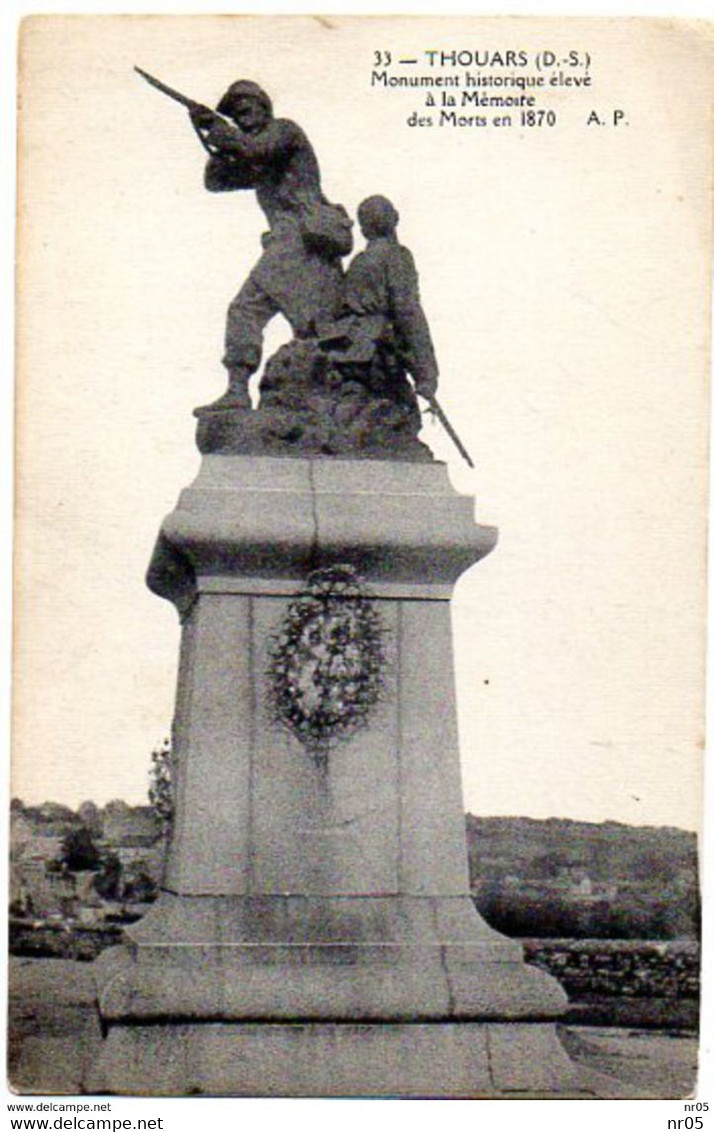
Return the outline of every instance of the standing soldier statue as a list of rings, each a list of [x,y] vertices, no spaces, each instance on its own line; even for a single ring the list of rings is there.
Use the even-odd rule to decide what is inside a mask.
[[[240,80],[229,87],[217,106],[218,115],[199,106],[190,109],[191,121],[211,153],[205,171],[205,187],[212,192],[254,189],[270,229],[262,236],[263,254],[228,309],[224,360],[230,383],[227,391],[209,410],[251,408],[247,389],[249,377],[258,369],[261,359],[263,331],[274,314],[283,313],[296,337],[304,337],[313,331],[315,320],[337,312],[341,299],[342,271],[339,257],[348,254],[352,247],[351,224],[344,208],[329,204],[322,193],[318,163],[312,146],[299,126],[290,120],[274,118],[270,98],[257,84]]]
[[[303,130],[293,121],[274,117],[270,97],[255,83],[243,80],[231,84],[214,111],[182,95],[136,67],[149,83],[187,107],[192,123],[210,156],[205,171],[205,187],[212,192],[254,189],[270,228],[262,237],[263,253],[228,309],[224,361],[229,376],[229,389],[214,403],[195,412],[249,409],[248,380],[261,364],[263,330],[274,315],[283,313],[296,337],[302,338],[314,332],[315,321],[338,313],[342,295],[342,271],[340,258],[352,250],[351,222],[344,208],[330,204],[322,193],[319,166],[313,149]]]

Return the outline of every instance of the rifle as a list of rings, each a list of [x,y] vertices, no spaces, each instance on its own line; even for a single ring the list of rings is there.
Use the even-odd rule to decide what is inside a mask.
[[[212,115],[215,119],[222,122],[226,121],[220,114],[208,107],[191,99],[165,84],[147,72],[134,65],[134,70],[139,74],[152,86],[168,97],[182,105],[190,111],[200,110]],[[198,127],[194,127],[201,142],[208,153],[213,155],[214,151],[209,145]]]
[[[424,395],[431,411],[438,420],[454,444],[461,455],[470,467],[474,468],[473,462],[464,446],[434,395]]]

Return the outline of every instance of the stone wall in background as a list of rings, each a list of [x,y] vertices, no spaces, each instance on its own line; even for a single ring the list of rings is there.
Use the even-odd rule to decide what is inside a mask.
[[[536,940],[523,940],[526,961],[555,975],[569,995],[572,1007],[567,1020],[602,1025],[650,1026],[668,1028],[696,1028],[698,1021],[700,985],[700,948],[696,942],[688,940],[654,942],[622,940]]]

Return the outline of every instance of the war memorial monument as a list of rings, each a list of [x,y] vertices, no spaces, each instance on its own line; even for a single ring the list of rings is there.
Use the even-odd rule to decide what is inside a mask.
[[[420,440],[420,397],[437,412],[437,364],[411,253],[398,242],[398,207],[382,196],[369,196],[357,211],[364,249],[351,258],[356,231],[345,209],[323,197],[316,153],[299,125],[274,115],[269,96],[253,82],[234,82],[213,111],[179,96],[206,151],[205,184],[209,192],[253,191],[268,223],[259,259],[228,308],[224,354],[229,386],[218,400],[195,410],[202,468],[161,527],[148,574],[149,587],[179,610],[182,638],[173,737],[175,755],[174,816],[162,892],[149,914],[95,964],[104,1040],[88,1089],[120,1094],[261,1096],[594,1097],[608,1092],[568,1061],[555,1032],[567,998],[556,980],[523,961],[521,946],[493,931],[476,912],[469,890],[453,681],[450,597],[460,575],[494,549],[496,530],[473,523],[473,500],[454,491],[446,471]],[[283,314],[294,335],[264,366],[255,408],[248,387],[261,364],[263,331],[275,314]]]

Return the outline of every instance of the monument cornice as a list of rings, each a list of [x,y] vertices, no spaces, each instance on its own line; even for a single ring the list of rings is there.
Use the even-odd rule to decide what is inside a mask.
[[[498,535],[494,527],[475,525],[473,499],[455,493],[444,464],[357,460],[205,455],[197,478],[181,495],[176,508],[164,521],[148,573],[149,587],[184,611],[199,593],[239,593],[284,596],[295,592],[311,570],[345,561],[355,568],[364,579],[374,597],[449,600],[458,577],[493,549]]]

